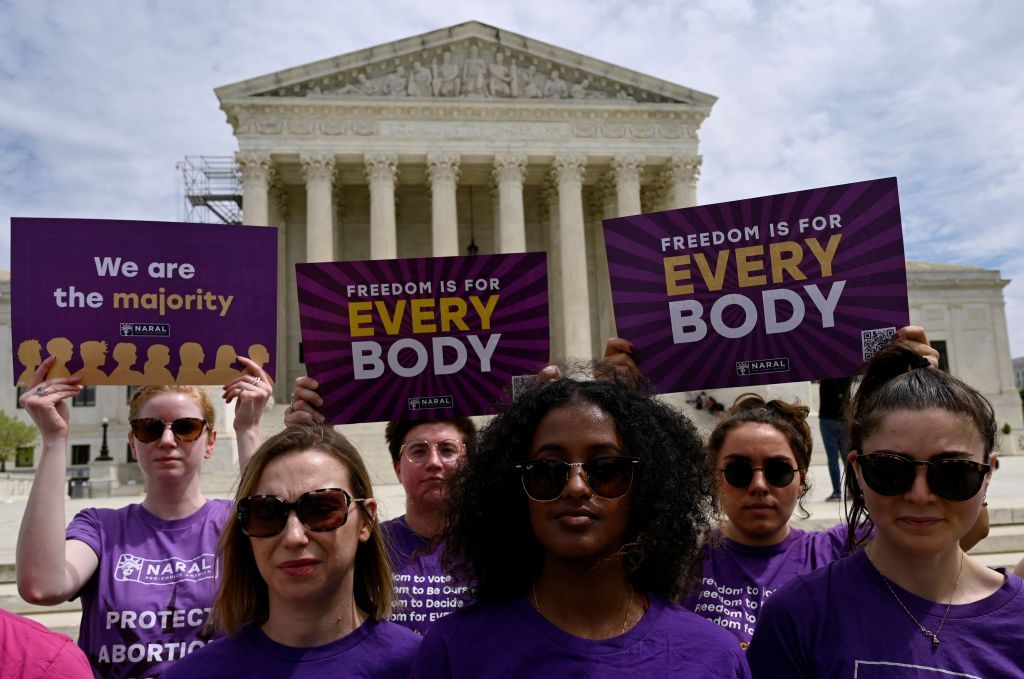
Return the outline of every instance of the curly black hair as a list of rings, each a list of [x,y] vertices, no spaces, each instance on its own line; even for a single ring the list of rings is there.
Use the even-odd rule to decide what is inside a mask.
[[[901,340],[893,340],[866,364],[863,379],[845,414],[845,425],[851,450],[860,451],[864,442],[877,428],[885,415],[894,411],[938,409],[966,417],[975,426],[984,448],[983,461],[987,463],[997,444],[997,426],[992,406],[982,394],[966,383],[940,369],[931,367],[927,360],[916,353],[911,345]],[[854,473],[853,464],[847,457],[845,464],[845,490],[851,504],[847,508],[847,544],[852,551],[869,537],[873,523],[868,513],[863,492]]]
[[[477,602],[500,602],[526,595],[543,566],[543,549],[532,532],[526,497],[513,463],[529,459],[533,437],[542,419],[552,410],[571,403],[594,404],[611,416],[628,453],[641,459],[632,485],[630,519],[620,552],[625,574],[635,589],[673,601],[681,595],[709,527],[715,504],[710,468],[706,465],[702,441],[693,423],[676,410],[610,371],[597,380],[565,377],[546,384],[535,384],[516,398],[480,432],[476,451],[453,478],[446,527],[446,568],[472,586]]]

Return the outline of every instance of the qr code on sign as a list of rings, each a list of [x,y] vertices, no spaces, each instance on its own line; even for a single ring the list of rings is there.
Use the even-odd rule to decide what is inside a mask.
[[[896,333],[896,327],[882,328],[861,331],[862,341],[862,352],[863,360],[866,361],[876,354],[881,348],[885,346]]]
[[[526,375],[512,376],[512,396],[513,400],[534,385],[537,379],[537,374],[526,374]]]

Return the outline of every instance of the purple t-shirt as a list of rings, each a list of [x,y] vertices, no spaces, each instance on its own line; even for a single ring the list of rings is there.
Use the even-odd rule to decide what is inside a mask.
[[[950,606],[937,649],[898,604],[862,550],[823,568],[795,578],[772,597],[763,611],[746,657],[756,678],[853,677],[860,679],[948,679],[952,677],[1024,677],[1024,581],[1011,574],[995,593],[977,602]],[[891,584],[900,600],[926,628],[936,631],[948,605],[929,601]]]
[[[232,508],[227,500],[209,500],[190,517],[168,521],[157,518],[138,503],[118,509],[86,509],[76,515],[66,530],[66,537],[84,542],[100,557],[96,572],[80,591],[83,611],[78,642],[98,676],[116,679],[159,677],[169,664],[207,643],[201,634],[217,590],[218,574],[214,559],[217,541]]]
[[[165,675],[166,679],[223,679],[227,677],[286,677],[290,679],[326,679],[332,677],[353,677],[406,679],[421,639],[409,630],[390,622],[368,619],[347,636],[320,646],[301,648],[281,644],[268,638],[257,625],[247,626],[234,635],[216,640],[173,666]]]
[[[404,516],[383,523],[381,527],[384,534],[393,571],[393,580],[396,596],[393,612],[389,619],[419,634],[425,634],[436,620],[463,606],[467,601],[466,586],[455,581],[442,567],[443,545],[432,545],[428,540],[411,529]]]
[[[660,677],[743,678],[751,677],[744,655],[727,632],[677,605],[652,597],[646,614],[635,626],[620,636],[602,640],[582,639],[569,634],[547,621],[523,598],[501,604],[473,604],[437,622],[424,638],[411,673],[412,678],[556,677],[560,679],[583,678]]]
[[[740,648],[746,649],[753,634],[758,615],[766,600],[779,588],[795,576],[829,564],[846,554],[846,525],[841,524],[825,531],[804,531],[793,527],[783,542],[767,547],[747,546],[726,538],[704,547],[702,577],[696,588],[684,599],[684,606],[728,630],[740,640]]]

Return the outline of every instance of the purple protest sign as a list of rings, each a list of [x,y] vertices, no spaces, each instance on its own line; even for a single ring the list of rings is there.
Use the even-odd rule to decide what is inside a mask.
[[[317,380],[324,403],[321,410],[332,424],[403,419],[429,419],[490,413],[516,376],[535,373],[548,361],[549,343],[546,256],[543,252],[516,254],[297,264],[296,269],[304,358],[310,375]]]
[[[617,331],[638,348],[635,358],[644,374],[663,392],[757,385],[852,375],[865,358],[909,321],[905,266],[896,178],[891,178],[607,220],[604,227]]]
[[[27,385],[43,357],[58,356],[49,377],[76,375],[86,384],[223,384],[241,373],[235,353],[250,357],[273,376],[276,334],[277,276],[277,230],[273,228],[204,224],[84,219],[13,218],[11,222],[12,256],[12,328],[15,383]]]

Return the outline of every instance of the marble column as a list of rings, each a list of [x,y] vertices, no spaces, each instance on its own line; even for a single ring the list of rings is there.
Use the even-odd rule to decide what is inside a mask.
[[[493,177],[498,187],[500,219],[499,221],[497,250],[502,253],[524,252],[526,248],[524,205],[523,204],[523,188],[527,159],[526,154],[507,153],[495,155]]]
[[[456,154],[435,153],[427,155],[427,172],[432,198],[432,256],[458,256],[458,232],[456,192],[460,171],[460,156]]]
[[[559,229],[558,191],[553,183],[545,186],[542,192],[542,199],[547,209],[546,237],[548,274],[549,306],[550,361],[559,362],[565,359],[564,339],[561,322],[562,316],[562,298],[561,253]]]
[[[289,344],[288,329],[293,326],[289,324],[288,309],[296,306],[289,303],[287,284],[288,260],[287,236],[286,227],[288,211],[287,195],[282,182],[276,180],[270,185],[269,216],[270,224],[278,227],[277,316],[276,350],[274,360],[276,371],[273,396],[279,402],[286,402],[291,389],[291,381],[288,370],[289,361],[288,352]],[[294,327],[298,327],[297,316]]]
[[[589,292],[587,282],[587,254],[582,197],[582,185],[586,170],[586,156],[579,154],[562,154],[554,157],[552,174],[558,188],[560,253],[564,347],[566,356],[572,358],[592,358]]]
[[[398,172],[398,155],[393,153],[376,152],[366,154],[364,158],[367,178],[369,184],[371,204],[370,215],[371,228],[370,239],[371,259],[392,259],[397,257],[397,235],[395,201],[395,189]]]
[[[641,205],[640,180],[644,165],[644,157],[631,155],[615,157],[612,161],[612,172],[614,177],[617,209],[617,216],[623,216],[639,214],[642,212]]]
[[[274,169],[270,154],[258,152],[238,152],[235,157],[241,173],[243,197],[243,216],[242,220],[244,224],[256,226],[267,226],[269,222],[269,209],[268,202],[269,188],[274,176]]]
[[[334,260],[333,207],[332,189],[335,173],[335,163],[333,154],[329,153],[300,154],[300,161],[306,184],[307,196],[306,262],[328,262]]]
[[[702,162],[702,156],[675,156],[670,159],[662,175],[662,179],[668,188],[669,203],[666,208],[694,207],[697,203],[696,188]]]
[[[590,259],[593,264],[593,293],[595,298],[592,304],[596,311],[593,326],[596,335],[593,339],[593,347],[596,355],[603,355],[605,340],[616,335],[610,283],[604,237],[603,220],[618,216],[618,206],[622,203],[617,194],[614,172],[609,172],[607,177],[592,189],[589,207],[591,229],[588,238]]]

